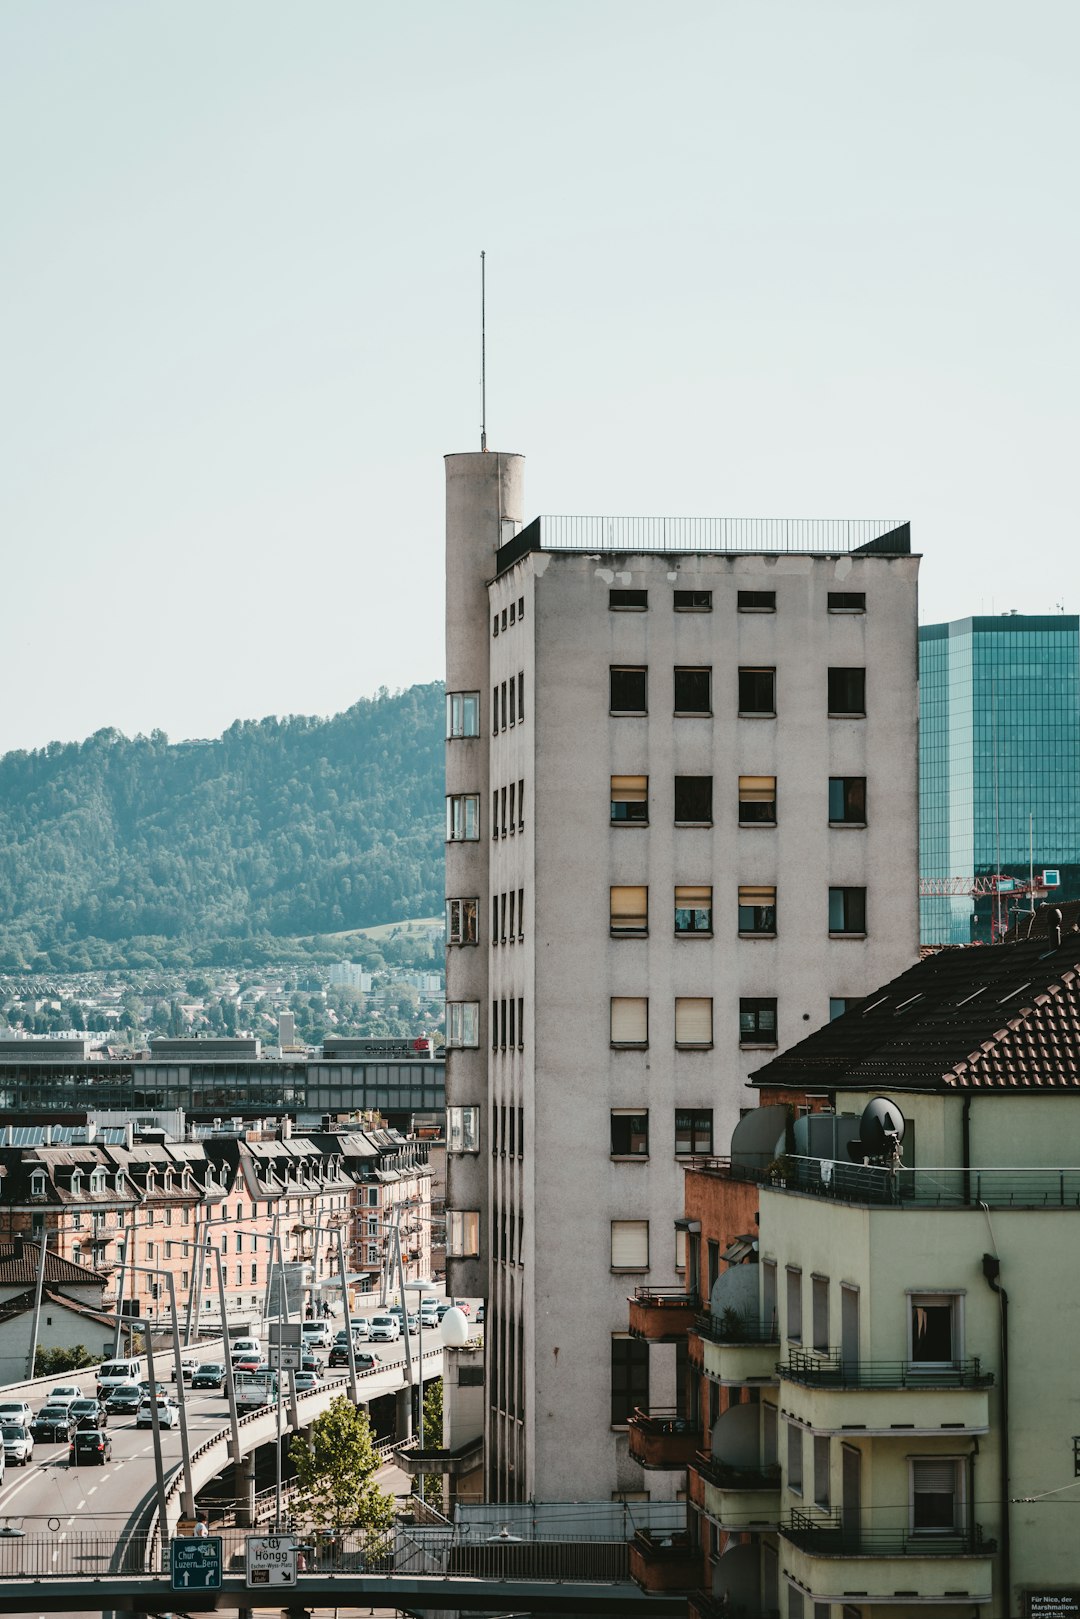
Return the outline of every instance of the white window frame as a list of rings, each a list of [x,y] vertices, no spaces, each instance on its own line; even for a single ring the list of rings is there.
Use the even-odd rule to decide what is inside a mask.
[[[479,1045],[479,1031],[480,1005],[478,1001],[446,1001],[446,1048],[451,1049],[477,1049]]]
[[[480,1212],[476,1210],[446,1210],[446,1251],[449,1258],[478,1258],[480,1254]]]
[[[479,738],[480,732],[480,711],[481,695],[478,691],[459,691],[446,693],[446,740]]]
[[[469,1105],[447,1107],[447,1152],[467,1154],[475,1154],[480,1152],[480,1106]]]
[[[446,899],[446,929],[448,946],[460,946],[477,945],[479,941],[479,898],[472,896],[467,897],[451,898]],[[465,920],[469,913],[467,908],[471,908],[473,920],[472,938],[467,937],[468,930]]]
[[[446,794],[446,841],[451,843],[480,841],[480,797],[478,793]]]
[[[31,1173],[30,1180],[30,1197],[45,1197],[47,1177],[43,1170],[36,1170]]]

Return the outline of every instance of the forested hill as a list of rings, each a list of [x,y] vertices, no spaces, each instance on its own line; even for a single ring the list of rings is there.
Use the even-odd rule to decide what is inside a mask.
[[[236,723],[217,741],[172,743],[160,732],[130,740],[114,730],[101,731],[86,741],[0,756],[0,971],[272,960],[280,954],[279,941],[442,912],[443,687],[432,684],[364,700],[329,720],[295,717]]]

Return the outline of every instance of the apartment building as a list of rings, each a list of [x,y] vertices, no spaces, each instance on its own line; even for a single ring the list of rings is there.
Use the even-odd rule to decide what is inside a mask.
[[[644,1488],[626,1436],[639,1352],[625,1330],[627,1285],[672,1285],[686,1262],[674,1234],[684,1163],[726,1139],[748,1100],[745,1077],[762,1061],[912,961],[917,949],[916,569],[906,524],[537,518],[525,525],[522,457],[484,452],[447,457],[447,1277],[454,1292],[487,1297],[487,1488],[492,1499],[607,1497]],[[678,1368],[673,1354],[652,1367],[657,1404],[674,1405]]]
[[[762,1069],[755,1080],[764,1105],[736,1129],[728,1159],[699,1164],[686,1175],[694,1299],[634,1299],[629,1324],[647,1344],[684,1337],[691,1370],[678,1428],[640,1434],[651,1466],[687,1470],[688,1530],[677,1544],[639,1534],[631,1553],[635,1575],[651,1589],[689,1589],[692,1619],[741,1610],[799,1619],[903,1619],[916,1610],[948,1619],[1066,1611],[1077,1600],[1076,1551],[1062,1528],[1079,1487],[1073,1366],[1080,1297],[1072,1262],[1080,1216],[1080,1155],[1074,1123],[1080,1079],[1080,935],[1058,926],[1036,937],[987,949],[951,951],[927,959]],[[852,1161],[864,1108],[883,1094],[904,1125],[901,1162]],[[799,1098],[813,1098],[816,1112],[799,1112]],[[719,1272],[705,1249],[721,1247]]]

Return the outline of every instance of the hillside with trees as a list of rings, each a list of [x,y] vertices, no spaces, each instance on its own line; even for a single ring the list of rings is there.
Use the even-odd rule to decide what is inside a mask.
[[[436,683],[364,700],[331,719],[294,717],[235,722],[218,740],[171,743],[162,731],[132,739],[105,729],[85,741],[0,756],[0,971],[84,971],[99,967],[272,962],[306,951],[333,954],[327,935],[407,918],[437,915],[442,910],[443,687]]]

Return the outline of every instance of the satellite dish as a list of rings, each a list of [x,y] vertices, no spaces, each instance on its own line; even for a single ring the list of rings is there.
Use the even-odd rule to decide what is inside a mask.
[[[858,1140],[848,1143],[848,1153],[855,1162],[867,1160],[890,1161],[898,1158],[906,1127],[904,1116],[896,1103],[885,1097],[877,1097],[870,1101],[864,1109],[860,1119]]]

